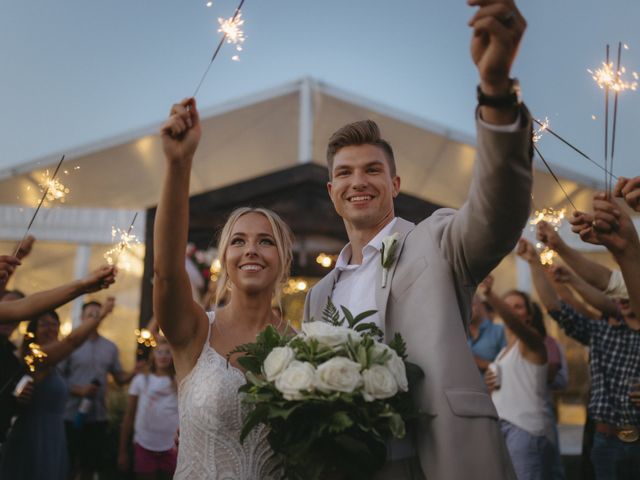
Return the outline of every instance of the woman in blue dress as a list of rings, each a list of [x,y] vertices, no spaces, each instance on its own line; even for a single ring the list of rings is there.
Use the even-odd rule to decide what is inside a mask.
[[[47,356],[34,361],[35,370],[31,375],[35,384],[31,400],[14,423],[2,448],[2,455],[0,461],[0,479],[41,480],[67,480],[69,475],[64,420],[64,413],[69,391],[66,383],[55,367],[61,361],[83,344],[93,330],[97,328],[107,312],[105,308],[104,314],[90,322],[84,323],[62,340],[58,340],[60,323],[59,317],[55,311],[50,311],[30,320],[20,353],[23,359],[32,352],[36,344]],[[112,267],[104,267],[84,280],[86,294],[108,287],[114,281],[115,271]]]

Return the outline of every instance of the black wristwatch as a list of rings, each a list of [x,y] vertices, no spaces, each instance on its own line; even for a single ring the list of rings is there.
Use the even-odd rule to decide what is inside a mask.
[[[522,103],[520,85],[518,79],[513,78],[510,85],[509,92],[503,95],[488,95],[482,92],[480,85],[477,86],[477,95],[478,105],[496,108],[510,108],[517,107]]]

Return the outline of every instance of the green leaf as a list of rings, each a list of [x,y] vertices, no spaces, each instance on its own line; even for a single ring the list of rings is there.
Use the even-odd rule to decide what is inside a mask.
[[[339,316],[339,312],[336,307],[333,303],[330,297],[328,297],[327,302],[323,310],[322,315],[322,320],[335,326],[339,326],[341,323]]]
[[[356,324],[368,317],[373,315],[373,314],[377,313],[377,310],[367,310],[357,315],[354,319],[354,321]]]
[[[389,347],[395,351],[401,359],[406,359],[407,356],[406,351],[407,347],[405,341],[399,333],[395,333],[394,337],[389,344]]]
[[[346,321],[348,326],[352,329],[355,324],[353,315],[347,307],[343,306],[341,306],[341,310],[342,310]]]
[[[392,433],[395,438],[404,438],[406,434],[406,430],[405,423],[400,415],[395,413],[390,416],[389,422],[389,426]]]
[[[269,407],[265,405],[259,405],[251,412],[247,416],[244,422],[243,427],[241,431],[240,437],[240,441],[243,442],[246,437],[257,425],[261,423],[265,423]]]
[[[268,382],[260,378],[251,371],[247,371],[245,374],[246,379],[252,384],[261,387],[269,384],[268,383]],[[239,364],[240,362],[243,359],[239,359]]]
[[[338,411],[333,414],[331,418],[331,423],[329,429],[330,433],[339,433],[351,427],[354,423],[347,413],[343,411]]]
[[[241,356],[237,358],[237,362],[247,373],[251,373],[258,374],[261,372],[262,364],[256,357],[252,356],[244,355],[246,356]]]

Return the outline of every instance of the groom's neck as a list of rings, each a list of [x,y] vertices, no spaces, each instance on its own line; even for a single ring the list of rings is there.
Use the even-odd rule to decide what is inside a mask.
[[[393,215],[389,218],[385,217],[382,221],[374,225],[357,225],[346,220],[344,221],[352,252],[351,258],[349,262],[351,264],[361,264],[363,260],[363,255],[362,251],[365,246],[384,228],[393,220],[394,216]]]

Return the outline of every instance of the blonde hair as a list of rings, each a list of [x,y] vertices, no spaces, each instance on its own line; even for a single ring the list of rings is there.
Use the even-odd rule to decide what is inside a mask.
[[[230,281],[226,266],[226,255],[231,237],[232,230],[239,218],[249,213],[257,213],[263,215],[268,221],[272,229],[279,258],[279,273],[274,294],[276,303],[280,306],[283,286],[289,277],[292,261],[292,257],[293,235],[288,225],[274,212],[268,209],[264,208],[241,207],[236,209],[231,213],[220,234],[218,246],[218,251],[220,256],[221,268],[217,283],[215,295],[215,304],[218,305],[230,288]]]

